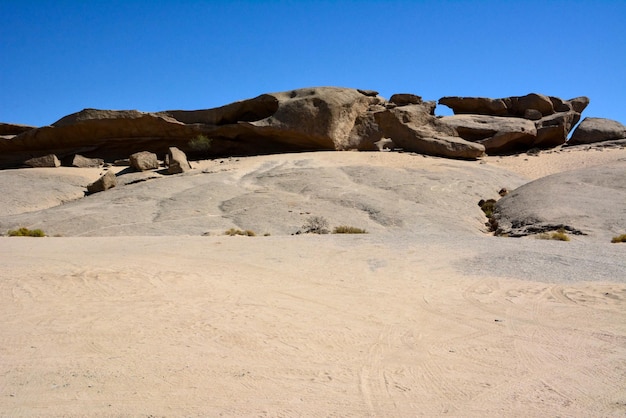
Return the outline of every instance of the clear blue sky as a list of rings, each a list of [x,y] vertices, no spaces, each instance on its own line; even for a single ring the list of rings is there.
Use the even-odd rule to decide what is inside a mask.
[[[384,97],[400,92],[414,93],[432,101],[447,95],[501,97],[535,92],[567,98],[586,95],[592,102],[582,116],[606,117],[626,123],[626,1],[236,1],[72,1],[0,0],[0,121],[41,126],[84,108],[157,110],[209,108],[271,92],[311,86],[340,86],[378,90]]]

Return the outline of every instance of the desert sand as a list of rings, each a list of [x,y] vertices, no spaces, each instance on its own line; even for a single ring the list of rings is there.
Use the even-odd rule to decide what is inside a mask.
[[[443,416],[466,417],[501,416],[625,416],[626,408],[626,246],[574,236],[570,242],[495,237],[487,233],[477,200],[496,196],[500,187],[512,189],[539,177],[580,167],[626,161],[626,149],[602,150],[586,149],[461,161],[394,153],[322,152],[194,162],[195,169],[183,175],[131,174],[116,189],[82,198],[83,187],[102,173],[97,169],[34,169],[0,171],[2,189],[0,227],[4,230],[20,225],[41,229],[59,237],[33,238],[0,237],[0,416],[355,416]],[[368,235],[292,234],[311,215],[325,216],[332,225],[347,224],[368,229]],[[231,227],[255,229],[257,237],[225,236],[222,232]],[[38,200],[23,192],[26,183],[34,190],[42,184]]]

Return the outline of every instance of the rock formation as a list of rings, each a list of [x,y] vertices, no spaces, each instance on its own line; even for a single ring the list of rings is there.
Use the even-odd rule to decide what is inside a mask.
[[[626,139],[626,126],[616,121],[608,119],[587,117],[580,123],[573,133],[572,136],[568,142],[568,145],[589,144],[599,142]]]
[[[324,150],[379,150],[383,139],[392,141],[396,149],[443,157],[473,159],[486,153],[495,154],[525,151],[531,148],[549,148],[565,143],[567,136],[589,101],[585,96],[569,100],[537,94],[496,99],[464,97],[444,97],[438,102],[454,109],[455,116],[435,117],[436,102],[422,101],[421,96],[405,93],[395,94],[387,101],[375,91],[332,87],[318,87],[268,94],[211,109],[186,111],[177,110],[149,113],[132,110],[119,111],[88,109],[66,116],[50,126],[38,128],[0,125],[0,132],[20,133],[0,140],[0,167],[20,166],[28,159],[54,153],[64,162],[78,154],[111,162],[142,151],[165,155],[172,146],[193,158]],[[189,144],[201,135],[209,139],[210,147],[200,152]]]
[[[473,97],[445,97],[440,99],[438,103],[448,106],[454,111],[455,115],[441,118],[441,122],[457,129],[459,136],[467,140],[476,142],[484,145],[488,154],[517,152],[533,148],[548,148],[564,144],[570,131],[578,122],[589,101],[588,97],[580,97],[568,100],[532,93],[525,96],[516,96],[497,99]]]

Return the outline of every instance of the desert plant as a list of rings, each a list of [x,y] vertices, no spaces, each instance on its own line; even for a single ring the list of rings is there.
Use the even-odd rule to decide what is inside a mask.
[[[245,236],[256,236],[256,232],[249,230],[243,230],[232,228],[228,229],[230,230],[225,231],[224,235],[234,236],[238,235]]]
[[[494,199],[490,199],[486,200],[481,200],[479,201],[479,205],[485,214],[487,218],[491,218],[493,216],[494,208],[495,210],[496,200]]]
[[[621,234],[621,235],[613,237],[611,241],[613,243],[615,243],[626,242],[626,234]]]
[[[38,237],[44,237],[46,236],[44,232],[40,229],[30,230],[28,228],[22,227],[17,230],[12,230],[8,231],[8,235],[12,237],[15,236]]]
[[[190,148],[194,151],[201,152],[205,152],[209,150],[211,146],[213,139],[209,138],[204,135],[199,135],[194,138],[190,140],[188,144]]]
[[[556,231],[549,234],[550,233],[542,233],[537,236],[540,239],[554,240],[565,241],[570,241],[570,239],[563,228],[560,228],[560,229]]]
[[[326,234],[330,231],[328,229],[329,225],[328,221],[323,217],[317,216],[312,217],[308,218],[302,227],[302,232],[305,233]]]
[[[359,228],[350,226],[339,226],[334,228],[333,233],[334,234],[364,234],[368,232],[364,229]]]

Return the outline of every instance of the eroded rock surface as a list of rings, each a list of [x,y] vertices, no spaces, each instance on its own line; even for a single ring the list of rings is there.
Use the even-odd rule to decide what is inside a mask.
[[[570,233],[587,235],[607,242],[614,236],[623,233],[626,229],[626,179],[623,175],[626,171],[626,161],[613,164],[579,169],[547,176],[524,185],[512,191],[497,202],[494,216],[498,223],[498,233],[516,237],[530,235],[562,228]]]

